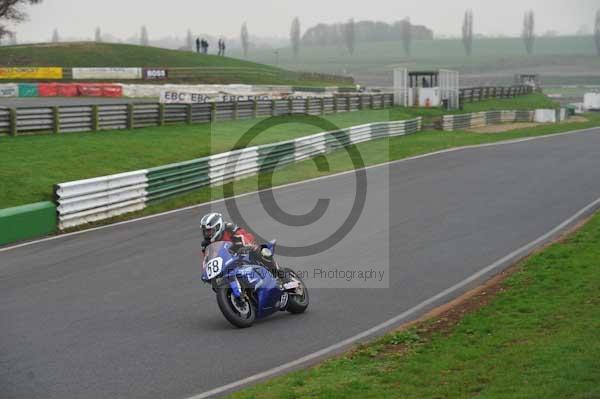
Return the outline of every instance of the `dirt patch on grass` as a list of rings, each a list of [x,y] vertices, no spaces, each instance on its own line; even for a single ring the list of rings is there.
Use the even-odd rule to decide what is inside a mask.
[[[490,125],[482,127],[470,129],[466,131],[477,133],[500,133],[518,129],[533,127],[543,125],[540,123],[526,122],[524,123],[507,123]]]
[[[582,116],[573,116],[569,117],[566,121],[560,122],[563,123],[584,123],[589,121],[588,119]]]
[[[477,133],[500,133],[520,129],[545,125],[547,125],[543,123],[527,122],[518,122],[514,123],[505,123],[489,125],[487,126],[469,129],[466,131]],[[573,116],[568,119],[559,123],[563,124],[576,123],[581,123],[588,122],[587,118],[580,116]]]

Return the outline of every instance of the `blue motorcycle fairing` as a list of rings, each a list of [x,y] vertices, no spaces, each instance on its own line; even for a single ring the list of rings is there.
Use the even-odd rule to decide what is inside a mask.
[[[260,265],[252,264],[248,255],[240,255],[234,254],[230,251],[231,243],[223,242],[219,242],[208,245],[203,266],[202,280],[209,283],[206,267],[207,262],[216,257],[220,257],[223,261],[222,269],[220,274],[213,278],[223,278],[229,285],[234,295],[239,298],[241,294],[241,288],[250,289],[256,293],[257,307],[257,318],[263,318],[283,309],[280,306],[284,291],[281,290],[277,281],[272,275],[266,267]],[[273,251],[274,247],[274,242],[262,246]]]

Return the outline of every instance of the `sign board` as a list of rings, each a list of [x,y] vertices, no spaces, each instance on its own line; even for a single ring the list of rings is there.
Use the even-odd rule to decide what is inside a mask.
[[[63,79],[63,69],[56,67],[0,67],[0,79]]]
[[[19,90],[18,89],[18,85],[14,84],[0,84],[0,97],[18,97]]]
[[[79,80],[92,79],[131,79],[142,80],[142,68],[120,68],[102,67],[100,68],[72,68],[73,79]]]
[[[167,69],[145,68],[143,71],[143,79],[146,80],[163,80],[168,79],[168,71]]]
[[[184,91],[172,90],[163,90],[160,94],[160,103],[173,104],[198,104],[216,102],[226,102],[264,100],[270,100],[275,98],[267,95],[236,95],[216,93],[208,93]]]

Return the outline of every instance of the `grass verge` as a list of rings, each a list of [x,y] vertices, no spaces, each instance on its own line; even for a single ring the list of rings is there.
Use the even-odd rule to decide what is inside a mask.
[[[596,214],[580,231],[534,255],[517,265],[505,279],[498,279],[458,305],[437,317],[387,335],[372,343],[360,346],[346,355],[326,361],[316,367],[284,376],[231,395],[234,399],[307,398],[473,398],[596,398],[600,397],[600,279],[600,214]]]
[[[0,208],[52,199],[52,186],[57,183],[147,168],[201,157],[231,150],[241,136],[256,124],[258,120],[220,121],[212,124],[180,125],[117,131],[109,131],[51,135],[37,135],[10,137],[0,137],[0,181],[2,185],[0,192]],[[302,117],[291,116],[284,119],[287,123],[271,128],[252,143],[261,144],[286,140],[320,132],[319,128],[302,123]],[[390,119],[389,110],[370,110],[366,111],[326,115],[325,119],[341,128]]]

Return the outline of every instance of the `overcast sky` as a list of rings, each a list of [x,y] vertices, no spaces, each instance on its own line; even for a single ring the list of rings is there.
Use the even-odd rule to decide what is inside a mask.
[[[338,22],[353,18],[357,20],[378,20],[390,22],[409,16],[413,23],[425,25],[433,29],[436,34],[459,36],[462,17],[465,9],[470,8],[474,11],[476,32],[486,34],[520,35],[523,11],[531,8],[536,12],[537,32],[542,33],[552,29],[562,33],[574,33],[581,25],[593,26],[593,20],[596,9],[600,8],[600,0],[504,0],[500,1],[478,0],[444,0],[412,1],[371,0],[365,1],[341,0],[218,0],[214,1],[194,0],[105,0],[101,1],[81,0],[44,0],[43,4],[29,8],[30,20],[16,27],[19,41],[48,41],[55,27],[59,29],[61,37],[93,37],[95,26],[100,26],[103,32],[124,38],[134,35],[144,23],[147,27],[151,38],[171,35],[183,37],[188,27],[196,33],[237,37],[242,23],[247,21],[250,34],[262,36],[287,36],[292,18],[299,16],[303,30],[320,22]]]

